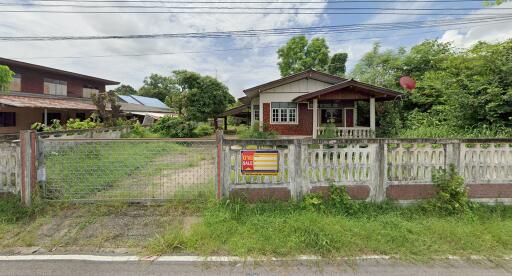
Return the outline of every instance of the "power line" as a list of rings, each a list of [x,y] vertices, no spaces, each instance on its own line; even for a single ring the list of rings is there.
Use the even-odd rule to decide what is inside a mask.
[[[86,40],[128,39],[146,39],[169,38],[221,38],[244,37],[273,36],[289,36],[303,34],[332,34],[375,31],[386,31],[412,29],[434,27],[442,27],[458,25],[469,25],[478,23],[511,21],[512,16],[502,16],[500,17],[483,17],[471,18],[423,21],[415,21],[388,23],[358,24],[351,24],[328,26],[305,27],[297,28],[282,28],[251,30],[221,31],[213,32],[175,33],[153,34],[119,35],[93,36],[18,36],[10,37],[6,36],[0,37],[0,41],[41,41]]]
[[[84,5],[66,4],[48,5],[44,4],[24,3],[15,4],[11,3],[0,3],[0,6],[12,6],[19,7],[17,6],[40,7],[66,7],[89,8],[126,8],[149,9],[176,9],[180,10],[193,9],[216,9],[225,10],[285,10],[289,9],[294,10],[376,10],[399,11],[458,11],[462,10],[466,11],[487,10],[501,11],[502,10],[512,10],[512,8],[484,8],[486,7],[478,8],[396,8],[374,7],[324,7],[320,8],[316,7],[243,7],[221,6],[152,6],[130,5]]]
[[[229,11],[73,11],[51,10],[0,10],[0,13],[40,13],[63,14],[202,14],[213,15],[217,14],[232,15],[249,15],[254,14],[269,15],[276,14],[307,15],[305,14],[314,15],[396,15],[409,16],[413,15],[418,16],[446,16],[467,15],[467,13],[416,13],[376,12],[281,12],[283,11],[275,12],[267,12],[249,11],[251,12],[237,11],[233,12]],[[512,15],[512,14],[496,13],[480,13],[479,15],[485,16],[494,15]]]
[[[482,2],[482,0],[417,0],[413,1],[409,0],[343,0],[321,1],[249,1],[214,1],[216,2],[208,1],[184,1],[162,0],[33,0],[36,2],[75,2],[98,3],[159,3],[202,4],[222,3],[223,4],[312,4],[316,3],[321,4],[352,3],[409,3],[413,2],[418,3],[445,3]]]
[[[169,52],[143,53],[124,54],[104,55],[73,56],[41,57],[15,57],[12,59],[67,59],[90,58],[97,58],[120,57],[129,57],[152,56],[170,55],[187,54],[209,53],[214,52],[222,52],[239,51],[260,49],[277,48],[284,45],[266,45],[268,46],[246,47],[235,48],[219,49],[214,49],[202,51]],[[330,42],[342,42],[362,40],[371,40],[385,38],[389,38],[389,36],[376,36],[372,37],[358,37],[350,39],[342,39],[330,40]],[[393,37],[406,37],[422,35],[430,33],[436,33],[440,31],[425,31],[427,32],[422,32],[410,34],[401,34],[393,35]],[[451,28],[454,30],[466,29],[471,27],[464,27],[462,28]],[[489,25],[489,23],[485,24],[480,24],[477,26]]]

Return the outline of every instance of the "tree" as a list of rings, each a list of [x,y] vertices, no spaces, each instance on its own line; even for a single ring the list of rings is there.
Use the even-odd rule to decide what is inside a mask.
[[[152,74],[144,79],[144,85],[139,89],[138,94],[142,96],[145,96],[159,99],[160,101],[164,102],[168,96],[169,96],[178,89],[174,80],[170,77],[160,75],[156,74]]]
[[[324,38],[313,38],[309,43],[305,36],[301,35],[292,38],[283,46],[277,50],[279,60],[278,64],[282,77],[300,72],[305,70],[312,69],[323,72],[329,72],[329,65],[331,58],[329,56],[329,48]],[[340,67],[336,68],[335,72],[339,72],[339,68],[344,68],[346,60],[344,62],[341,58],[343,53],[338,53],[336,59],[340,59],[339,63]]]
[[[2,65],[0,65],[0,92],[8,90],[14,74],[14,72],[9,69],[9,67]]]
[[[202,76],[197,73],[183,70],[174,72],[178,84],[184,91],[184,103],[187,119],[198,121],[204,121],[209,118],[213,118],[225,111],[229,105],[235,102],[234,97],[229,92],[228,88],[222,83],[213,77],[207,76]]]
[[[91,98],[92,102],[96,105],[97,109],[97,114],[102,120],[105,126],[109,127],[114,125],[116,119],[120,117],[121,111],[121,105],[117,103],[117,97],[114,93],[109,91],[109,92],[100,93],[96,94],[92,94]]]
[[[115,93],[119,95],[135,95],[137,94],[137,90],[133,88],[133,87],[129,85],[124,85],[124,84],[110,91]]]
[[[328,67],[328,73],[335,75],[342,76],[342,78],[345,74],[346,70],[346,63],[348,58],[348,54],[346,53],[335,53],[330,59]]]

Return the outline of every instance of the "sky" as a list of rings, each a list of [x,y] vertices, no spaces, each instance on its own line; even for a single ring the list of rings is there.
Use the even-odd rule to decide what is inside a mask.
[[[344,3],[324,2],[320,3],[316,0],[300,0],[306,3],[277,3],[273,0],[257,4],[238,3],[228,4],[215,3],[209,4],[171,3],[160,4],[148,3],[92,3],[79,0],[46,2],[34,1],[0,0],[0,37],[29,36],[83,36],[151,34],[247,30],[344,25],[349,24],[375,24],[488,16],[489,13],[512,14],[512,1],[487,10],[481,1],[438,2],[402,1]],[[227,85],[234,97],[241,97],[244,89],[279,78],[276,49],[288,40],[291,36],[260,36],[256,37],[132,39],[61,41],[0,41],[0,56],[113,80],[139,88],[143,83],[144,78],[152,73],[170,75],[173,70],[185,69],[216,77]],[[502,41],[512,37],[512,19],[506,22],[465,25],[456,25],[415,29],[398,28],[391,31],[365,31],[315,35],[325,37],[332,53],[347,52],[349,57],[347,65],[349,72],[360,58],[371,49],[374,42],[380,42],[383,49],[397,49],[401,47],[410,47],[426,39],[438,39],[444,42],[451,42],[456,48],[466,48],[481,40],[492,42]],[[31,6],[26,4],[56,5],[61,4],[92,5],[159,5],[178,6],[183,10],[193,10],[186,7],[200,6],[237,7],[262,7],[266,8],[285,7],[316,8],[317,14],[139,14],[89,14],[35,13],[34,10],[44,10],[74,11],[85,10],[75,7],[51,7]],[[367,11],[377,14],[327,14],[338,11],[331,8],[442,9],[431,11],[413,11],[413,13],[458,13],[462,15],[407,15],[383,14],[391,10],[356,10],[356,12]],[[8,10],[27,11],[22,13],[4,13]],[[121,8],[104,8],[100,10],[130,10]]]

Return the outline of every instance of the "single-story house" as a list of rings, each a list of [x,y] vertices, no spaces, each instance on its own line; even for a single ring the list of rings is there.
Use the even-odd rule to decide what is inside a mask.
[[[250,120],[251,124],[259,123],[261,129],[265,126],[268,130],[277,131],[280,135],[293,136],[311,136],[315,138],[323,133],[327,124],[335,124],[337,136],[342,137],[370,138],[375,136],[376,125],[375,112],[375,101],[390,101],[400,99],[403,93],[385,88],[312,70],[302,72],[269,82],[244,90],[245,96],[239,99],[250,112]],[[358,125],[357,101],[369,101],[369,122],[365,125]],[[243,116],[240,111],[246,110],[240,106],[235,109],[229,110],[219,116]]]
[[[30,129],[31,125],[36,122],[48,124],[55,118],[64,123],[71,118],[86,119],[96,110],[96,106],[92,103],[91,94],[106,92],[106,85],[118,85],[119,82],[72,72],[4,58],[0,58],[0,65],[7,65],[15,74],[8,91],[0,92],[0,134],[15,134],[22,130]],[[157,107],[121,102],[121,110],[126,113],[138,112],[159,114],[164,113],[168,114],[173,113],[167,108]]]

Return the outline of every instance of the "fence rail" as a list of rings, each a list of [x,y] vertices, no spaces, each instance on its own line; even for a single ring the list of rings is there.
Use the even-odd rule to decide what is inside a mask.
[[[512,139],[351,139],[290,139],[268,140],[238,140],[222,139],[222,175],[220,183],[220,191],[223,196],[242,195],[250,199],[274,197],[280,199],[298,198],[309,192],[326,192],[329,184],[344,185],[355,198],[378,201],[388,198],[402,201],[415,200],[435,196],[435,189],[432,182],[432,175],[436,170],[446,169],[451,163],[465,179],[472,198],[482,201],[497,201],[512,203]],[[244,149],[275,149],[279,151],[279,176],[243,176],[240,171],[240,151]]]

